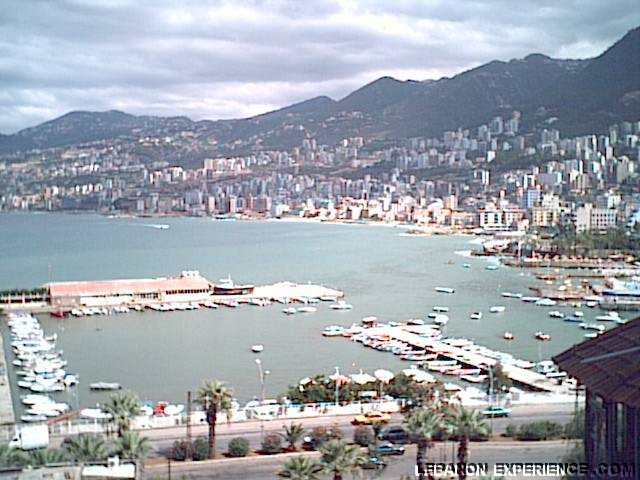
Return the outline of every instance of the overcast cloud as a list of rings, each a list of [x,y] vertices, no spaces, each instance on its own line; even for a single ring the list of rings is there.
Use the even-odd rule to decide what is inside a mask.
[[[231,1],[63,0],[4,0],[0,9],[0,132],[10,133],[74,110],[119,109],[133,114],[186,115],[195,119],[239,118],[257,114],[323,94],[336,99],[383,75],[419,80],[448,76],[495,59],[506,60],[537,52],[560,58],[585,58],[598,55],[630,29],[640,25],[639,0],[518,0],[369,0],[316,0],[296,1],[274,0]]]

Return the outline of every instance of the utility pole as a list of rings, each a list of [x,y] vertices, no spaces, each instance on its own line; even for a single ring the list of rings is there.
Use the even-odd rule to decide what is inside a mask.
[[[187,405],[186,428],[186,435],[187,443],[186,460],[192,460],[191,441],[192,435],[191,422],[192,396],[192,392],[189,390],[187,393]]]

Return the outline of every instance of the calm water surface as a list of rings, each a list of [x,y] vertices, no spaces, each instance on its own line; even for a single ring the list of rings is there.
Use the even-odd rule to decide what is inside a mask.
[[[68,370],[79,374],[81,381],[77,394],[81,405],[92,405],[104,397],[88,391],[88,384],[97,381],[118,381],[144,398],[184,402],[187,390],[197,388],[203,379],[218,378],[231,384],[238,398],[245,401],[260,394],[256,355],[250,352],[250,344],[261,343],[266,346],[260,357],[268,373],[267,395],[275,396],[300,378],[322,372],[331,373],[336,365],[345,373],[384,367],[396,371],[407,366],[392,355],[376,352],[341,338],[324,338],[320,334],[326,325],[359,322],[363,316],[374,315],[383,320],[423,319],[435,304],[451,307],[446,334],[471,338],[479,343],[532,360],[544,359],[584,339],[578,326],[547,317],[548,309],[501,297],[499,292],[507,290],[525,293],[537,282],[530,272],[503,267],[495,271],[484,270],[490,259],[462,257],[460,253],[476,247],[466,238],[407,236],[396,228],[281,222],[217,222],[206,219],[179,218],[158,220],[171,226],[167,231],[149,227],[156,219],[115,219],[90,215],[0,215],[0,288],[33,287],[50,281],[151,277],[179,274],[181,270],[196,269],[213,282],[230,274],[236,281],[263,284],[286,280],[331,285],[345,291],[346,300],[355,307],[351,312],[333,312],[323,303],[315,314],[284,316],[281,305],[163,313],[151,312],[58,320],[45,315],[40,318],[47,333],[59,332],[58,344],[69,363]],[[550,334],[553,341],[541,344],[532,338],[538,329]],[[434,286],[455,287],[455,295],[436,294]],[[489,314],[490,305],[507,305],[504,314]],[[481,321],[468,320],[470,313],[477,310],[485,312]],[[508,343],[501,338],[506,329],[514,333],[516,339]],[[598,313],[585,309],[587,319]],[[470,270],[462,267],[464,262],[472,264]]]

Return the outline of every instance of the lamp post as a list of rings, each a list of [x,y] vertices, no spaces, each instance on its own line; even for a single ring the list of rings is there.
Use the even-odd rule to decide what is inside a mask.
[[[490,434],[492,437],[493,433],[493,413],[491,409],[493,405],[493,385],[494,381],[493,376],[493,367],[489,367],[488,370],[489,375],[490,379],[489,395],[488,399],[489,401],[490,423]]]
[[[338,406],[339,402],[339,383],[340,375],[339,368],[337,365],[335,368],[336,381],[335,379],[335,405]]]
[[[263,370],[261,361],[258,357],[255,361],[258,368],[259,377],[261,386],[261,400],[260,404],[264,406],[265,400],[265,375],[269,374],[269,370]],[[261,428],[261,439],[264,440],[264,419],[261,414],[261,420],[260,424]]]

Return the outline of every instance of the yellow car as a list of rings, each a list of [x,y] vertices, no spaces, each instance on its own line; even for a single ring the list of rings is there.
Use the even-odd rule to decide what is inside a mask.
[[[389,423],[391,417],[388,413],[384,413],[375,411],[371,411],[361,415],[354,418],[351,423],[354,425],[370,425],[373,423]]]

